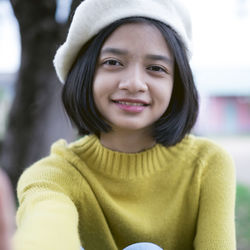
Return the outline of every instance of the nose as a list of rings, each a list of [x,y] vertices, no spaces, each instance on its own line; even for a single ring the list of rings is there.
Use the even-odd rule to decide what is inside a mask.
[[[125,72],[124,77],[120,82],[119,84],[119,88],[122,90],[126,90],[131,93],[144,92],[146,92],[148,89],[148,85],[147,85],[143,69],[140,68],[140,66],[136,66],[132,67]]]

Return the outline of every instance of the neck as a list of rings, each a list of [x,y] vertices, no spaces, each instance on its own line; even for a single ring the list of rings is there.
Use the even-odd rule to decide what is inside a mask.
[[[149,135],[148,131],[140,131],[142,132],[134,131],[112,131],[108,133],[102,133],[100,137],[100,141],[103,146],[112,150],[127,153],[135,153],[143,151],[150,148],[154,146],[156,142],[155,142],[154,138],[150,135]]]

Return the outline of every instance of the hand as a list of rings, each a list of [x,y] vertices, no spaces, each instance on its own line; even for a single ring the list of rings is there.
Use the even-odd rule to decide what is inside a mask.
[[[14,213],[15,215],[14,202],[13,195],[10,183],[8,178],[6,174],[0,169],[0,250],[11,250],[11,238],[14,231],[14,217],[15,219]]]

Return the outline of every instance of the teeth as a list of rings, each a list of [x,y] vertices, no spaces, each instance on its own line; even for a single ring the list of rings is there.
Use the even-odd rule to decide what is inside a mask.
[[[117,103],[125,105],[134,106],[144,106],[144,104],[140,103],[136,103],[128,102],[118,101]]]

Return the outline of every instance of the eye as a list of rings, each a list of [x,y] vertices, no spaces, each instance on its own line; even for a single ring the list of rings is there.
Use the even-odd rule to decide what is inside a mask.
[[[167,73],[167,70],[164,68],[160,66],[154,65],[150,66],[146,68],[151,71],[158,72]]]
[[[107,59],[109,60],[105,60],[103,63],[103,65],[116,66],[122,66],[122,64],[118,61],[114,59]]]

